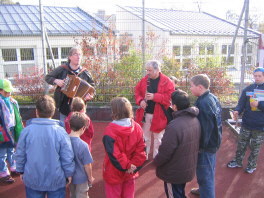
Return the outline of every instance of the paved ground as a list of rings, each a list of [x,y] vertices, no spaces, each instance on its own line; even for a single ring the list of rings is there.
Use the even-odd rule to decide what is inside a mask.
[[[216,198],[259,198],[264,197],[263,186],[264,188],[264,163],[263,148],[260,154],[257,171],[252,174],[245,173],[242,168],[234,169],[230,169],[226,168],[226,163],[232,158],[235,151],[236,138],[229,128],[224,127],[223,136],[223,141],[220,149],[217,154],[216,179]],[[103,147],[101,142],[103,131],[107,123],[97,122],[94,123],[95,129],[95,136],[93,140],[92,147],[93,148],[92,153],[95,161],[93,167],[94,176],[96,180],[92,188],[90,189],[89,194],[91,198],[104,198],[104,190],[102,176],[102,163],[104,154]],[[165,198],[163,187],[163,182],[155,177],[155,170],[153,165],[148,161],[140,172],[141,176],[136,181],[136,198]],[[18,177],[17,180],[14,184],[6,186],[0,186],[0,198],[25,198],[25,194],[24,187]],[[195,179],[186,185],[186,196],[189,198],[196,198],[196,196],[191,195],[189,192],[192,187],[196,187],[197,185],[196,179]]]

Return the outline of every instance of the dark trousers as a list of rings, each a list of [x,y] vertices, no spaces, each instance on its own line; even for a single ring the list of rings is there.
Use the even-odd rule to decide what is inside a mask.
[[[185,187],[186,183],[182,184],[175,184],[164,182],[165,193],[166,193],[167,198],[186,198],[185,193]]]

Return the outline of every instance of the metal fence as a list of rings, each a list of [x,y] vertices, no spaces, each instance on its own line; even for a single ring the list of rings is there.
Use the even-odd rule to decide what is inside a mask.
[[[49,71],[67,61],[67,55],[70,48],[77,45],[81,46],[84,53],[82,65],[88,68],[96,82],[96,96],[92,102],[93,105],[106,105],[114,96],[125,96],[134,104],[133,90],[136,84],[144,74],[144,62],[151,59],[158,59],[163,63],[162,72],[169,76],[177,76],[179,88],[189,92],[189,78],[198,73],[207,73],[211,79],[213,92],[218,95],[222,102],[228,104],[237,101],[238,89],[241,82],[241,65],[245,62],[245,83],[252,83],[252,69],[258,64],[259,32],[251,30],[247,32],[246,43],[243,29],[239,29],[233,48],[232,43],[236,29],[236,25],[207,13],[157,9],[118,6],[116,14],[108,16],[102,11],[88,21],[82,22],[93,24],[104,21],[104,31],[98,31],[95,26],[91,31],[73,35],[69,34],[54,34],[51,29],[47,28],[46,46],[43,54],[41,43],[42,39],[41,34],[0,34],[0,77],[10,79],[16,88],[15,95],[21,103],[28,104],[34,103],[36,96],[44,93],[44,82],[43,63],[45,62]],[[22,25],[22,23],[10,24],[6,21],[0,20],[0,25],[9,27]],[[49,22],[47,16],[47,10],[44,14],[44,24]],[[10,9],[8,14],[18,14]],[[246,57],[243,53],[244,48],[246,52]],[[51,94],[54,87],[50,87]],[[61,15],[60,11],[54,14]],[[15,11],[19,13],[19,8]]]

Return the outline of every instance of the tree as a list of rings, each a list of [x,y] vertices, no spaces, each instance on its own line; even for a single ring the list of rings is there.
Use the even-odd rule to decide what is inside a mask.
[[[254,29],[256,30],[258,26],[258,21],[259,17],[258,14],[253,13],[255,14],[250,14],[249,17],[248,22],[248,26],[250,29]],[[236,13],[230,10],[229,9],[226,13],[226,20],[230,21],[236,24],[237,24],[240,16]],[[245,15],[246,14],[242,15],[245,16]],[[243,23],[244,22],[240,23],[243,24]]]

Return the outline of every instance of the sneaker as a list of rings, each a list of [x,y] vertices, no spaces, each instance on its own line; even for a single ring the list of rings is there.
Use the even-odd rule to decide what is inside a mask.
[[[227,165],[227,167],[232,168],[241,168],[242,166],[243,165],[239,164],[234,160],[230,161]]]
[[[191,191],[192,194],[200,196],[198,195],[200,195],[199,188],[192,188]]]
[[[19,173],[15,171],[11,171],[11,176],[14,177],[20,176],[20,173]]]
[[[0,179],[0,183],[3,184],[11,184],[15,182],[15,181],[10,175],[6,175],[8,176],[2,177]]]
[[[246,173],[252,174],[256,169],[257,168],[251,168],[247,167],[245,170]]]

